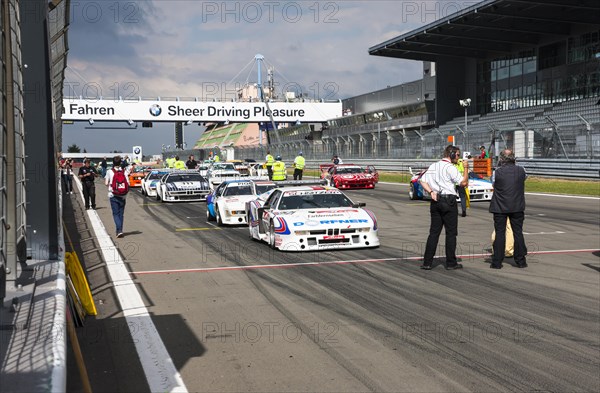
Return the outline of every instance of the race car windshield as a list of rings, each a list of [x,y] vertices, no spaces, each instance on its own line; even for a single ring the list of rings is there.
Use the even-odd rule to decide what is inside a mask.
[[[288,196],[284,195],[279,205],[279,210],[293,210],[304,209],[325,208],[348,207],[352,207],[352,201],[344,195],[340,193],[331,193],[329,194],[318,194],[296,195]]]
[[[359,167],[338,167],[336,173],[339,174],[350,174],[363,173],[363,170]]]
[[[235,170],[234,165],[230,163],[228,164],[214,164],[213,166],[213,170]]]
[[[204,181],[204,180],[200,175],[188,174],[184,174],[180,175],[174,175],[170,177],[169,177],[168,181],[173,182],[182,182],[196,181],[196,182],[200,181]]]
[[[251,186],[236,186],[234,187],[227,187],[225,191],[224,192],[223,196],[232,196],[249,195],[253,195]]]
[[[259,195],[268,191],[275,188],[276,187],[273,183],[272,185],[256,185],[256,194]]]
[[[153,180],[160,179],[160,178],[165,175],[162,173],[151,173],[148,179],[149,180]]]

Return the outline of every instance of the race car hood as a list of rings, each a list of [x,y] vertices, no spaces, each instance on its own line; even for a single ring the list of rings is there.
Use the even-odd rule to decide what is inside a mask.
[[[257,198],[255,195],[242,195],[238,196],[231,196],[221,197],[218,203],[224,203],[224,205],[233,210],[244,210],[247,202],[249,202]]]
[[[291,211],[280,211],[275,213],[286,222],[288,227],[293,230],[309,230],[333,228],[359,228],[372,227],[377,230],[377,222],[373,213],[365,209],[359,208],[343,208],[321,209],[311,210],[307,209]]]
[[[469,179],[469,182],[468,187],[480,187],[484,188],[489,189],[493,188],[491,181],[483,179]]]
[[[195,189],[205,190],[209,186],[200,181],[183,181],[181,182],[170,182],[166,184],[167,190],[172,191],[197,190]]]
[[[332,177],[337,180],[339,179],[343,181],[349,181],[367,179],[371,179],[375,177],[371,174],[363,173],[357,173],[353,174],[336,174]]]

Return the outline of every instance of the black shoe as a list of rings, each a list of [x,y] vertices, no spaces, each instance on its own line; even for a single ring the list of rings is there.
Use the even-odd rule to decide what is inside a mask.
[[[495,269],[501,269],[502,267],[502,265],[491,264],[490,267],[490,268]]]
[[[463,211],[461,216],[464,217],[466,217],[467,216],[466,211]]]
[[[420,269],[427,270],[431,270],[432,268],[432,266],[427,264],[422,264],[420,267]]]
[[[516,267],[521,268],[527,268],[528,266],[526,262],[522,262],[524,263],[516,263]]]
[[[462,269],[463,267],[463,265],[457,263],[456,265],[446,266],[446,270],[453,270]]]

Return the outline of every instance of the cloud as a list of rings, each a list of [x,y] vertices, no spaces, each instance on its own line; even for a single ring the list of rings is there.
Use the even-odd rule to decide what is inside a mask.
[[[114,98],[159,97],[203,97],[217,87],[222,94],[232,94],[226,91],[228,83],[256,82],[257,67],[250,67],[257,52],[264,55],[267,63],[275,67],[275,78],[279,86],[290,85],[300,86],[303,92],[314,98],[344,98],[418,79],[421,75],[420,63],[368,55],[368,48],[431,21],[426,7],[438,7],[438,14],[444,11],[436,2],[376,1],[177,1],[81,1],[71,3],[67,81],[64,95],[73,96],[93,94]],[[421,7],[416,12],[412,6]]]

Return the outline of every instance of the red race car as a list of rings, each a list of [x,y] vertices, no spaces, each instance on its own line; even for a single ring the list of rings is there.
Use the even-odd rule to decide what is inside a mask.
[[[339,165],[325,164],[320,165],[321,173],[321,178],[326,180],[328,185],[333,186],[339,189],[366,188],[373,189],[379,180],[379,175],[374,166],[370,165],[363,169],[361,166],[353,164],[341,164]]]

